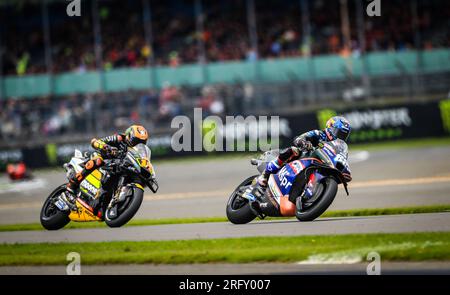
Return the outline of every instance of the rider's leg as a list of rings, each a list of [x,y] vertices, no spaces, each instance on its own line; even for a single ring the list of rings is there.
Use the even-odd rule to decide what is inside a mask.
[[[260,180],[257,182],[264,186],[267,186],[267,182],[269,177],[271,174],[275,174],[287,163],[293,160],[294,158],[299,156],[300,152],[297,147],[290,147],[281,151],[281,152],[277,159],[274,160],[268,163],[264,171],[261,175],[258,180]]]
[[[243,197],[253,201],[257,199],[263,195],[266,189],[269,176],[278,172],[286,163],[299,156],[300,152],[298,148],[294,147],[290,147],[281,151],[281,152],[277,159],[271,161],[267,164],[265,169],[263,173],[258,177],[256,185],[250,187],[244,192]]]
[[[103,158],[99,155],[93,155],[90,160],[86,163],[84,167],[80,172],[76,173],[71,173],[68,178],[69,178],[69,182],[66,187],[68,192],[70,193],[73,198],[75,197],[79,188],[80,183],[91,173],[95,170],[102,166],[104,163]]]
[[[283,167],[285,163],[279,158],[275,159],[275,160],[268,162],[263,173],[259,176],[257,180],[257,184],[264,188],[267,187],[267,182],[270,175],[276,173]]]

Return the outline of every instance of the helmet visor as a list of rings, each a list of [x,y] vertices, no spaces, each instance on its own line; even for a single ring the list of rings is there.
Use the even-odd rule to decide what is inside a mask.
[[[333,128],[333,134],[336,136],[334,137],[342,140],[347,141],[347,140],[349,136],[349,132],[347,131],[345,131],[341,129],[335,128]]]
[[[146,142],[147,141],[134,136],[130,136],[129,141],[130,145],[132,146],[136,146],[136,145],[141,143],[145,144]]]

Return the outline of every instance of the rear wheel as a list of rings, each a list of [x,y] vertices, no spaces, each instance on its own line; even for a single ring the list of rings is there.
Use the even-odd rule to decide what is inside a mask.
[[[241,183],[234,191],[230,196],[227,205],[226,210],[226,214],[229,221],[235,224],[244,224],[249,222],[253,220],[256,216],[251,209],[247,199],[241,197],[242,193],[246,188],[246,187],[250,185],[257,175],[255,175],[248,178]]]
[[[313,202],[309,204],[305,209],[299,210],[299,202],[300,196],[297,200],[296,216],[298,220],[303,221],[313,221],[325,212],[332,203],[337,193],[338,185],[335,179],[331,177],[327,177],[321,181],[318,188],[312,198],[311,198]]]
[[[121,203],[115,205],[116,207],[117,217],[112,218],[110,214],[110,209],[107,209],[105,215],[105,223],[110,227],[120,227],[125,224],[134,217],[140,206],[143,200],[143,190],[137,188],[133,188],[133,194]]]
[[[49,195],[44,204],[41,210],[40,217],[40,221],[43,227],[48,230],[57,230],[62,228],[70,222],[67,212],[63,212],[58,209],[54,203],[60,194],[66,190],[66,185],[64,184],[57,188]]]

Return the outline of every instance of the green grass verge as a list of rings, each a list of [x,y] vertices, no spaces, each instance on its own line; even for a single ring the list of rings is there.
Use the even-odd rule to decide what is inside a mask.
[[[362,209],[344,210],[340,210],[325,212],[321,217],[340,217],[363,216],[391,215],[400,214],[410,214],[429,213],[450,212],[450,205],[432,205],[430,206],[418,206],[404,207],[382,208]]]
[[[400,214],[434,213],[441,212],[450,212],[450,205],[435,205],[431,206],[386,208],[360,209],[331,211],[325,212],[321,217],[340,217],[363,216],[389,215]],[[147,226],[154,225],[177,224],[197,223],[216,222],[224,222],[228,221],[226,217],[200,217],[196,218],[179,218],[157,219],[140,219],[132,220],[125,226]],[[42,230],[44,230],[42,226],[38,223],[32,223],[30,224],[18,224],[0,225],[0,232],[11,231]],[[92,222],[84,223],[70,222],[64,229],[103,228],[108,227],[102,222]],[[269,217],[264,220],[279,219],[281,218],[271,218]]]
[[[338,260],[348,258],[364,261],[368,253],[374,251],[379,253],[383,261],[403,261],[450,260],[450,232],[439,232],[436,233],[339,235],[334,236],[272,237],[263,237],[199,240],[159,241],[137,242],[110,242],[92,243],[24,244],[0,245],[0,265],[56,265],[67,264],[66,255],[70,252],[78,252],[81,257],[81,263],[85,265],[94,264],[131,264],[154,263],[158,264],[205,263],[223,262],[229,263],[274,262],[295,262],[307,260]]]

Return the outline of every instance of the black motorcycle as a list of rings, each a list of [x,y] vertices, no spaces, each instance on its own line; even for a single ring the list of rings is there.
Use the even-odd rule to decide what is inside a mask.
[[[43,227],[49,230],[56,230],[62,228],[71,221],[83,222],[96,221],[103,221],[110,227],[119,227],[127,223],[136,213],[140,207],[143,199],[144,187],[148,186],[153,193],[157,193],[158,187],[153,166],[150,161],[151,155],[150,149],[145,144],[139,144],[134,147],[129,147],[123,151],[119,150],[117,159],[105,159],[105,165],[95,170],[80,183],[80,189],[74,204],[67,201],[66,184],[62,184],[53,191],[45,201],[40,214],[40,220]],[[89,157],[76,150],[73,158],[64,166],[68,173],[76,173],[82,170]]]

